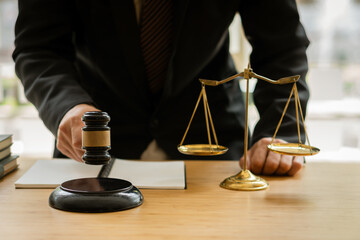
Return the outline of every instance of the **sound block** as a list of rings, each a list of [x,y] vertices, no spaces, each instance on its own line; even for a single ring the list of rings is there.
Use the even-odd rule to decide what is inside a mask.
[[[49,198],[49,205],[56,209],[73,212],[86,212],[90,213],[109,212],[120,211],[136,207],[141,205],[143,201],[143,197],[140,191],[128,181],[120,179],[108,178],[82,178],[80,179],[70,180],[63,183],[52,192]]]

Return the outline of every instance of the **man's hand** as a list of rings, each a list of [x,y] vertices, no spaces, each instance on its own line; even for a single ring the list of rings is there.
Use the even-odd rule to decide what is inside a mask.
[[[257,142],[248,150],[247,159],[247,168],[255,174],[270,175],[286,175],[293,176],[302,169],[303,165],[303,157],[297,157],[286,155],[278,154],[268,150],[267,145],[271,143],[271,138],[262,138]],[[285,141],[279,139],[275,139],[273,143],[285,143]],[[240,160],[240,165],[242,168],[244,160],[244,155]]]
[[[82,156],[85,152],[82,148],[82,128],[84,124],[81,120],[81,118],[85,112],[92,111],[100,111],[100,110],[90,105],[84,104],[79,104],[74,107],[67,112],[64,116],[60,123],[57,134],[57,147],[62,153],[70,158],[80,162],[82,162]]]

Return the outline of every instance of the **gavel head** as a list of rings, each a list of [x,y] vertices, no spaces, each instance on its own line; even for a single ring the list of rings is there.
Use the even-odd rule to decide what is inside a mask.
[[[101,165],[109,163],[111,157],[108,151],[111,147],[110,140],[110,129],[107,125],[110,120],[110,116],[105,112],[86,112],[82,117],[82,121],[86,124],[82,129],[82,148],[86,151],[82,157],[83,161],[87,164],[96,165]]]

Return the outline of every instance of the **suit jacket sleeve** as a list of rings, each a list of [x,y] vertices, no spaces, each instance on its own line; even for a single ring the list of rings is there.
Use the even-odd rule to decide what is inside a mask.
[[[306,53],[306,49],[309,43],[304,30],[300,22],[295,0],[257,0],[255,1],[243,1],[239,9],[243,24],[246,36],[253,48],[250,58],[251,65],[254,71],[259,74],[271,78],[276,79],[287,76],[296,75],[301,75],[301,78],[297,84],[302,109],[305,114],[306,106],[309,96],[308,88],[305,81],[305,77],[308,69]],[[270,137],[274,134],[276,127],[291,91],[292,84],[284,85],[273,85],[264,81],[258,80],[254,93],[254,102],[259,112],[260,118],[254,130],[252,140],[252,144],[264,137]],[[278,133],[276,137],[288,141],[297,142],[297,132],[295,106],[294,98],[293,97]],[[302,127],[302,141],[305,140]]]
[[[72,5],[74,1],[68,0],[19,0],[19,13],[15,29],[15,50],[13,54],[16,72],[24,85],[25,93],[30,102],[32,102],[38,110],[41,118],[52,133],[56,136],[57,128],[63,116],[69,109],[78,104],[83,103],[92,103],[92,100],[85,90],[79,85],[77,73],[73,63],[75,57],[73,45],[73,18]]]

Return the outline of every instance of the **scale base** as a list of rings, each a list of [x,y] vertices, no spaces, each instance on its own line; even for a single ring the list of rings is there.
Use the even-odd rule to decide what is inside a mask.
[[[90,213],[109,212],[120,211],[136,207],[141,205],[143,201],[143,197],[140,191],[128,181],[119,179],[107,178],[83,178],[68,181],[63,183],[52,192],[49,198],[49,205],[56,209],[73,212],[86,212]]]
[[[234,176],[225,179],[220,185],[221,187],[232,190],[250,191],[261,190],[268,188],[269,185],[266,180],[263,179],[251,173],[251,171],[247,170],[242,170],[241,172]]]

